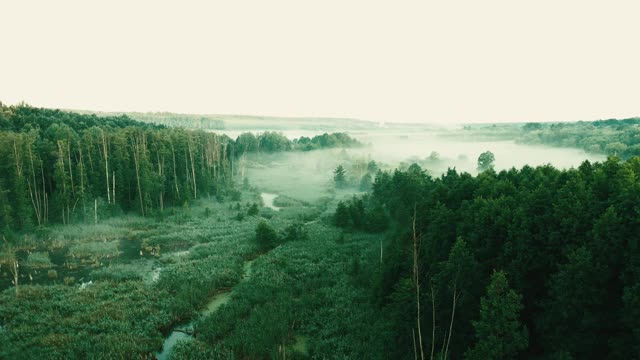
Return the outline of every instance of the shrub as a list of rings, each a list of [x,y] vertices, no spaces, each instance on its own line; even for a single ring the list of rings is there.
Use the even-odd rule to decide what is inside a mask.
[[[258,205],[255,203],[253,203],[249,209],[247,213],[250,216],[254,216],[258,215],[259,211]]]
[[[47,274],[49,279],[56,279],[58,275],[57,276],[57,271],[52,269],[50,270],[49,270]]]
[[[50,260],[48,253],[44,252],[32,252],[28,257],[25,265],[31,268],[45,269],[53,266]]]
[[[290,225],[285,229],[285,233],[284,238],[287,241],[301,240],[305,240],[309,237],[308,236],[305,229],[303,224],[299,223],[295,223]]]
[[[261,250],[268,250],[278,245],[279,241],[278,235],[274,229],[270,225],[263,221],[260,221],[256,228],[256,241],[258,245]]]
[[[118,241],[112,241],[110,242],[96,242],[76,244],[69,249],[69,255],[71,256],[83,258],[88,257],[95,259],[115,257],[120,254],[118,247]]]

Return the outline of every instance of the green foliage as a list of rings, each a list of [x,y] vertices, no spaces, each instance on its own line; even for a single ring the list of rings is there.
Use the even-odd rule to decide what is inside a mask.
[[[383,207],[378,203],[371,201],[371,198],[367,196],[359,197],[353,197],[346,201],[340,201],[337,205],[334,217],[336,226],[342,228],[348,228],[371,232],[381,232],[387,229],[388,223],[388,219]]]
[[[304,224],[300,223],[293,223],[285,228],[283,239],[286,241],[304,240],[308,240],[308,235],[305,228]]]
[[[345,228],[349,226],[350,220],[350,214],[349,210],[347,206],[344,202],[340,201],[337,206],[334,217],[336,226],[340,228]]]
[[[118,241],[112,241],[108,242],[100,242],[82,243],[71,246],[69,250],[69,255],[73,257],[82,258],[87,258],[98,259],[114,257],[120,253],[118,245]]]
[[[21,288],[21,297],[17,298],[7,291],[0,293],[0,318],[9,331],[0,331],[0,357],[10,359],[39,358],[37,359],[127,358],[134,354],[148,354],[162,343],[158,329],[168,326],[171,320],[165,309],[168,293],[131,282],[104,282],[94,284],[81,290],[76,286],[30,286]]]
[[[481,299],[480,319],[473,322],[477,339],[475,346],[464,357],[468,359],[482,359],[490,360],[515,358],[519,352],[527,348],[528,344],[528,334],[526,329],[520,322],[519,317],[523,307],[521,303],[521,296],[514,291],[510,289],[504,272],[500,271],[493,274],[487,289],[487,295]]]
[[[638,319],[632,308],[640,272],[637,236],[640,226],[636,219],[640,205],[640,167],[636,158],[623,162],[613,157],[602,163],[583,163],[578,169],[558,170],[550,166],[527,167],[496,172],[486,171],[475,177],[450,170],[437,179],[416,171],[379,172],[374,183],[371,201],[365,201],[365,215],[379,204],[389,216],[392,238],[384,243],[379,271],[372,279],[373,291],[393,334],[398,334],[416,319],[401,310],[415,307],[415,294],[411,298],[413,220],[415,211],[415,230],[419,240],[418,258],[424,291],[422,304],[423,343],[440,348],[451,320],[453,271],[448,264],[452,255],[475,264],[465,271],[464,284],[456,307],[449,357],[460,358],[465,347],[477,348],[470,322],[478,315],[482,288],[488,283],[492,269],[505,269],[515,292],[522,294],[522,311],[518,312],[528,331],[529,346],[517,353],[520,358],[635,358],[637,353],[637,331],[629,318]],[[390,335],[386,339],[392,349],[412,349],[411,337]],[[436,331],[435,340],[423,330],[433,322],[431,303],[432,285],[434,294]],[[392,354],[398,358],[412,356],[401,350]],[[605,342],[602,338],[603,333],[609,334]]]
[[[339,165],[334,171],[334,175],[333,179],[337,188],[344,188],[347,186],[346,171],[342,165]]]
[[[378,172],[379,168],[378,164],[373,160],[371,160],[367,165],[367,172],[370,174],[375,174]]]
[[[372,177],[370,173],[366,173],[361,179],[359,187],[360,191],[367,192],[371,190],[373,181]]]
[[[258,144],[258,150],[269,153],[272,152],[278,152],[291,150],[291,141],[285,136],[281,133],[266,131],[257,136]]]
[[[603,153],[608,155],[617,156],[623,159],[629,159],[635,156],[640,156],[640,117],[617,120],[613,119],[604,120],[555,123],[528,123],[521,127],[517,125],[507,125],[501,124],[482,127],[468,128],[464,129],[476,139],[480,136],[490,139],[507,139],[529,144],[540,144],[564,147],[581,148],[588,152]]]
[[[173,349],[171,353],[171,360],[232,360],[236,358],[233,352],[216,347],[212,347],[205,343],[196,339],[193,339],[189,341],[179,341]]]
[[[216,195],[232,186],[231,166],[234,142],[227,137],[211,133],[166,128],[134,121],[125,116],[117,117],[101,117],[24,106],[8,107],[0,105],[1,111],[9,126],[0,131],[0,158],[6,159],[0,166],[0,215],[3,231],[28,230],[37,225],[103,222],[108,217],[122,212],[135,211],[144,216],[160,213],[167,206],[179,206],[205,195]]]
[[[320,223],[314,223],[307,226],[309,240],[288,242],[265,254],[253,262],[251,275],[233,289],[233,300],[196,324],[197,339],[207,343],[208,348],[217,347],[231,350],[237,358],[282,358],[286,352],[286,358],[314,357],[384,359],[381,342],[376,341],[383,327],[378,320],[376,311],[371,305],[366,288],[354,287],[351,262],[354,257],[367,258],[371,238],[356,237],[349,244],[339,245],[333,239],[338,235],[335,229]],[[361,275],[370,269],[364,265],[360,265]]]
[[[257,203],[253,203],[247,212],[248,215],[251,216],[255,216],[259,214],[259,208]]]
[[[359,141],[351,137],[345,133],[338,132],[330,134],[326,133],[315,136],[313,138],[301,137],[293,142],[296,148],[305,151],[330,148],[343,147],[358,147],[363,145]]]
[[[477,168],[479,172],[481,172],[489,169],[493,169],[494,166],[495,156],[492,152],[488,151],[486,151],[479,155],[477,162]]]
[[[256,242],[259,248],[264,251],[271,249],[278,245],[280,241],[280,239],[277,233],[274,228],[264,221],[260,221],[256,227],[255,236]]]
[[[47,269],[53,267],[48,253],[44,252],[34,252],[30,253],[24,265],[28,267],[34,269]]]

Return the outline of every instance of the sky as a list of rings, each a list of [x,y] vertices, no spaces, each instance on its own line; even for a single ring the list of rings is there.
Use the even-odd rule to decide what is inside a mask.
[[[637,1],[540,0],[534,1],[351,1],[347,0],[193,1],[68,1],[0,0],[0,101],[8,105],[23,101],[34,106],[105,111],[165,111],[187,113],[346,117],[388,122],[466,123],[479,122],[564,121],[640,116],[640,30],[637,25],[640,8]]]

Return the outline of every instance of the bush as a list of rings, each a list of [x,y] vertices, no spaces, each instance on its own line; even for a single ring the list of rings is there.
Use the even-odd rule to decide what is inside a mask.
[[[284,238],[286,241],[303,240],[304,240],[308,239],[308,236],[304,228],[304,225],[300,223],[290,224],[285,230],[285,233]]]
[[[56,270],[52,270],[54,269],[50,270],[49,270],[47,274],[49,279],[56,279],[58,275]]]
[[[110,242],[98,242],[84,243],[73,245],[69,250],[69,255],[74,257],[85,258],[87,257],[95,259],[107,258],[119,256],[120,252],[118,248],[118,241],[112,241]]]
[[[240,201],[241,199],[241,192],[236,190],[232,190],[230,193],[231,200],[234,201]]]
[[[277,232],[270,225],[263,221],[260,221],[256,228],[256,241],[258,245],[261,250],[268,250],[273,248],[279,244],[279,238]]]
[[[29,255],[25,264],[28,267],[35,269],[35,268],[40,269],[44,269],[51,268],[53,264],[51,262],[48,253],[44,252],[34,252]]]
[[[254,216],[258,215],[259,211],[258,205],[255,203],[253,203],[249,209],[247,213],[250,216]]]

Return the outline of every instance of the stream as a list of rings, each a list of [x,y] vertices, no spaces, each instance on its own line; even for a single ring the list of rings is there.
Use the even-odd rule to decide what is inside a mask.
[[[260,194],[264,203],[264,207],[270,208],[275,211],[279,211],[281,208],[274,205],[274,201],[275,199],[278,195],[277,194],[265,193],[264,192]]]
[[[159,360],[165,360],[170,359],[171,351],[178,341],[182,340],[189,341],[193,336],[193,324],[199,318],[206,317],[217,311],[221,306],[229,302],[233,293],[233,289],[220,293],[212,297],[205,307],[200,311],[199,316],[188,323],[177,325],[165,340],[164,340],[162,352],[155,353],[156,358]],[[251,276],[252,270],[252,265],[254,260],[246,261],[243,265],[243,276],[241,282],[247,279]]]

